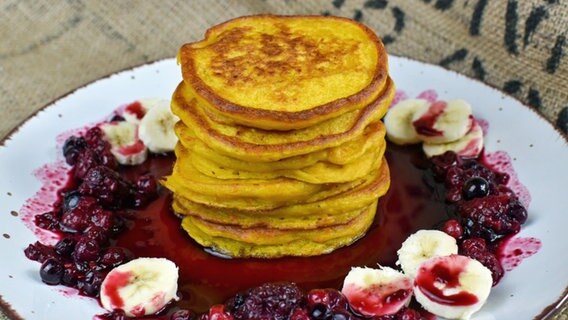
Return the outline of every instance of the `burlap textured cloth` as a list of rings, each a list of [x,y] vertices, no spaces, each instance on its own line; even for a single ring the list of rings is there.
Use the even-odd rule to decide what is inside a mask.
[[[339,15],[359,20],[376,30],[387,46],[389,53],[440,65],[480,80],[512,95],[540,112],[564,133],[568,133],[568,43],[568,1],[562,0],[374,0],[278,1],[274,0],[226,1],[105,1],[69,0],[65,1],[31,0],[0,0],[0,138],[4,137],[20,123],[41,107],[75,88],[116,71],[166,57],[173,57],[182,44],[200,39],[207,28],[230,18],[257,13]],[[568,319],[566,312],[556,319]]]

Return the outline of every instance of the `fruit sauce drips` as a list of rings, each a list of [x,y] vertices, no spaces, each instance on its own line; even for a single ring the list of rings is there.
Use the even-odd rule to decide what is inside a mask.
[[[192,319],[194,312],[206,312],[200,319],[248,319],[237,315],[258,312],[244,309],[256,303],[266,309],[267,301],[283,294],[289,298],[292,291],[299,296],[284,303],[290,319],[360,319],[337,290],[316,288],[340,288],[345,276],[353,266],[394,266],[401,243],[411,234],[421,229],[439,229],[458,239],[460,253],[478,260],[492,271],[495,286],[506,271],[539,249],[541,243],[529,239],[529,249],[525,251],[521,240],[509,239],[520,230],[527,217],[526,209],[512,190],[506,187],[512,175],[493,171],[482,159],[462,159],[450,153],[427,160],[418,146],[404,146],[388,145],[386,156],[391,172],[391,188],[380,200],[376,218],[366,235],[354,244],[325,255],[305,258],[293,257],[267,260],[261,259],[228,259],[212,254],[192,240],[180,227],[180,219],[171,211],[171,194],[157,183],[158,179],[170,173],[175,159],[173,155],[152,155],[141,165],[129,167],[117,165],[96,126],[82,135],[68,138],[63,147],[66,162],[74,167],[68,172],[57,166],[61,176],[50,175],[59,189],[57,198],[42,191],[26,203],[26,220],[33,219],[37,227],[53,232],[46,243],[36,242],[25,250],[26,257],[41,263],[40,273],[43,283],[77,288],[82,295],[97,297],[104,277],[113,268],[135,257],[163,257],[174,261],[180,268],[179,288],[181,300],[165,309],[159,319]],[[395,314],[376,319],[422,319],[425,315],[407,307]],[[106,315],[104,319],[123,319],[119,312]],[[514,243],[515,250],[509,250],[500,243]],[[45,211],[30,215],[34,208]],[[69,179],[64,185],[61,175]],[[257,302],[246,304],[247,298]]]

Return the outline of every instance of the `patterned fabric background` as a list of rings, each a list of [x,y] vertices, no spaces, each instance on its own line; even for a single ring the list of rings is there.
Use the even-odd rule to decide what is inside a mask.
[[[154,60],[174,56],[182,44],[200,39],[209,26],[237,16],[259,13],[336,15],[348,17],[361,21],[376,30],[383,39],[390,54],[404,56],[442,66],[477,79],[514,96],[539,112],[564,133],[568,133],[568,43],[568,0],[341,0],[307,1],[298,0],[198,1],[124,0],[120,1],[70,0],[60,1],[38,0],[0,0],[0,137],[4,137],[20,123],[43,106],[73,89],[113,72]]]

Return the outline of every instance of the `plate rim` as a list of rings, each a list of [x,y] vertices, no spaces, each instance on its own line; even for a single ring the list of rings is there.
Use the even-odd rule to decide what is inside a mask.
[[[0,149],[7,148],[6,143],[12,139],[28,122],[33,120],[40,112],[44,111],[59,101],[97,82],[108,79],[117,74],[160,63],[169,60],[174,60],[176,57],[165,57],[141,63],[133,66],[129,66],[112,72],[106,75],[99,77],[70,90],[52,99],[46,103],[22,120],[8,132],[5,136],[0,138]],[[513,99],[549,125],[564,140],[565,146],[568,146],[568,133],[565,133],[554,123],[532,107],[519,100],[518,98],[488,83],[440,65],[402,55],[388,54],[389,57],[394,57],[412,62],[416,62],[443,70],[479,83],[490,89],[498,92],[503,95]],[[562,310],[568,308],[568,284],[563,293],[560,294],[559,298],[543,309],[534,319],[550,319],[554,316],[559,314]],[[4,300],[0,292],[0,310],[9,320],[24,320],[18,313],[8,302]]]

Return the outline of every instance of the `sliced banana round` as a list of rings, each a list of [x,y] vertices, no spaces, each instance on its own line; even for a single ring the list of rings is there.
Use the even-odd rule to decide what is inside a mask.
[[[427,100],[421,99],[406,99],[391,107],[384,118],[384,122],[388,140],[396,144],[402,145],[419,143],[421,141],[412,125],[412,120],[417,110],[421,110],[428,107],[430,104]]]
[[[138,124],[145,115],[148,110],[156,106],[163,105],[169,106],[170,102],[171,101],[163,99],[157,98],[144,98],[136,101],[125,106],[122,112],[122,116],[126,121]]]
[[[409,303],[412,296],[413,288],[412,280],[407,276],[400,272],[391,268],[383,267],[379,269],[354,267],[349,273],[344,280],[342,292],[346,297],[353,309],[362,314],[368,316],[380,316],[393,314]]]
[[[419,139],[427,143],[446,143],[458,140],[466,134],[470,129],[472,125],[472,110],[470,104],[463,100],[452,100],[448,101],[437,101],[431,104],[425,106],[421,106],[414,114],[411,120],[411,123]]]
[[[169,104],[157,104],[146,112],[140,123],[139,132],[140,138],[152,153],[157,153],[172,152],[178,140],[178,138],[174,131],[174,125],[180,119],[172,113]]]
[[[449,319],[468,319],[483,306],[489,295],[492,285],[491,271],[476,260],[460,255],[449,255],[451,256],[438,257],[428,260],[421,265],[414,282],[414,293],[417,301],[428,311],[436,315]]]
[[[101,303],[104,308],[110,311],[118,309],[123,310],[128,317],[138,317],[155,314],[171,301],[179,299],[177,295],[178,267],[170,260],[163,258],[139,258],[119,266],[110,271],[103,281],[101,286],[100,295]]]
[[[463,157],[477,157],[483,149],[484,143],[484,138],[483,131],[480,125],[474,120],[471,130],[463,137],[453,142],[436,144],[430,143],[423,143],[423,152],[429,157],[440,155],[448,151],[453,151],[457,154]]]
[[[147,158],[147,149],[143,142],[138,138],[138,125],[124,121],[119,122],[112,122],[99,125],[100,128],[103,132],[104,138],[111,146],[111,152],[118,162],[123,165],[137,165],[143,163]]]
[[[414,278],[419,267],[423,262],[431,258],[441,256],[445,256],[458,253],[458,247],[456,241],[456,239],[441,231],[437,230],[420,230],[409,236],[403,243],[401,247],[397,252],[398,256],[398,260],[396,264],[401,266],[404,273],[409,277]]]

